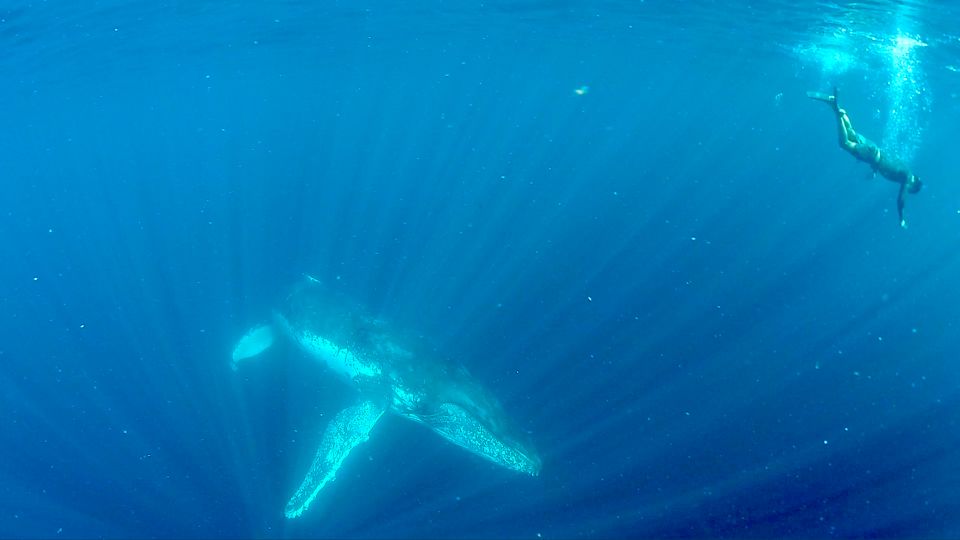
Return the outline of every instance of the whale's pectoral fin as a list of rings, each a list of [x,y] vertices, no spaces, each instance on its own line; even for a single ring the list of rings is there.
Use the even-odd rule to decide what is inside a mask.
[[[323,487],[333,480],[341,465],[352,449],[367,440],[370,432],[384,413],[385,409],[371,401],[365,401],[340,411],[326,429],[316,455],[306,476],[300,486],[287,504],[285,514],[287,518],[298,518],[313,501]]]
[[[451,403],[442,403],[437,409],[429,414],[419,415],[419,419],[437,433],[457,445],[508,469],[537,476],[541,467],[540,459],[534,450],[504,436],[499,435],[475,416],[459,405]]]
[[[250,330],[237,342],[232,353],[231,368],[236,370],[240,361],[254,357],[258,355],[270,347],[275,342],[275,332],[272,326],[268,324],[256,327]]]

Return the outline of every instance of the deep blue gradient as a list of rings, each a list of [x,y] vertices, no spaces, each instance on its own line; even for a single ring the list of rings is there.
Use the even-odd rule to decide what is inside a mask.
[[[0,537],[505,537],[532,538],[693,537],[955,537],[960,535],[960,380],[958,339],[960,202],[956,140],[960,140],[960,10],[950,2],[787,2],[639,1],[347,2],[10,1],[0,7],[3,196],[0,200]],[[289,286],[306,272],[330,281],[394,325],[428,337],[494,392],[543,454],[543,473],[534,479],[498,468],[397,417],[385,419],[353,454],[314,508],[297,521],[283,519],[283,506],[306,472],[326,422],[356,398],[352,390],[285,343],[234,374],[229,351],[248,328],[265,320]],[[907,201],[908,230],[897,227],[896,188],[840,150],[830,109],[804,95],[836,85],[857,129],[909,161],[927,188]]]

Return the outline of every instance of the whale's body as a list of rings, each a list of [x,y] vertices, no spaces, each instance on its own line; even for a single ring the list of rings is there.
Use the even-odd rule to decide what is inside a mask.
[[[370,432],[384,414],[391,413],[421,423],[455,444],[508,469],[536,476],[542,466],[535,450],[511,427],[498,401],[461,367],[432,360],[433,353],[416,338],[397,333],[384,322],[370,316],[346,298],[309,277],[297,285],[274,315],[273,323],[252,329],[234,347],[233,366],[268,349],[277,337],[287,337],[299,345],[301,349],[359,391],[360,402],[340,411],[327,427],[309,472],[287,505],[285,515],[289,518],[299,517],[334,476],[352,449],[368,439]]]

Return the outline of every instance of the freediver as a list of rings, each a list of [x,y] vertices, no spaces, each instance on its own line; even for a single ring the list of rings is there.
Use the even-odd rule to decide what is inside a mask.
[[[808,97],[828,104],[836,115],[838,126],[839,143],[841,147],[860,161],[864,162],[872,167],[874,174],[878,173],[888,180],[898,183],[900,187],[897,200],[897,209],[901,227],[906,228],[906,223],[903,213],[906,195],[919,193],[923,185],[919,177],[911,173],[904,163],[890,156],[879,148],[877,144],[855,131],[845,110],[839,107],[837,97],[837,89],[835,88],[832,96],[816,92],[807,92]]]

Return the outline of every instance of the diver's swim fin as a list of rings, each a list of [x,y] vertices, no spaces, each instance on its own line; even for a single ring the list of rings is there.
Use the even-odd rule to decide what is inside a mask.
[[[806,92],[807,97],[830,104],[834,104],[836,101],[836,97],[833,95],[829,95],[824,93],[809,91]]]
[[[808,91],[806,93],[807,97],[816,100],[821,101],[831,106],[835,111],[839,111],[838,101],[837,100],[837,90],[835,87],[834,91],[834,95],[830,95],[818,92]]]

